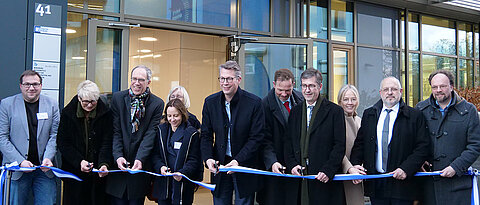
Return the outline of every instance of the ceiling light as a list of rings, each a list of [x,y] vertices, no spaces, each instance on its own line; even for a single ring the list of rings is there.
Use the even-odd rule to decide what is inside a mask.
[[[157,38],[151,37],[142,37],[140,38],[139,39],[139,40],[146,41],[157,41]]]
[[[140,56],[141,60],[142,58],[153,57],[153,54],[148,54],[146,55]]]
[[[157,58],[163,56],[160,54],[156,54],[158,55],[154,55],[153,58]]]
[[[73,60],[84,60],[85,58],[86,57],[78,56],[76,57],[72,57]]]
[[[142,50],[137,50],[137,52],[145,53],[149,53],[152,51],[148,49],[140,49]]]
[[[67,34],[76,33],[76,30],[72,29],[68,29],[68,27],[65,31]]]

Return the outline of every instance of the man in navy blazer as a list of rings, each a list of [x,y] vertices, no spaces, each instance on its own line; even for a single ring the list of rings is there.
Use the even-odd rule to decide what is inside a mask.
[[[258,176],[239,173],[217,173],[216,165],[235,166],[242,166],[256,168],[258,167],[258,148],[263,139],[264,115],[260,98],[250,93],[239,88],[241,80],[241,75],[240,66],[234,61],[228,61],[218,67],[220,73],[219,80],[222,91],[212,94],[205,99],[202,115],[201,138],[201,145],[202,157],[211,173],[211,182],[217,185],[213,195],[213,200],[215,205],[232,204],[232,196],[234,190],[235,192],[235,205],[253,204],[254,198],[254,194],[257,188],[257,184]]]
[[[125,170],[129,168],[133,170],[147,170],[150,165],[150,154],[153,148],[156,134],[154,129],[159,124],[162,114],[164,106],[163,100],[151,93],[149,87],[152,77],[152,71],[146,66],[140,65],[132,69],[131,76],[131,84],[129,90],[120,91],[113,94],[111,106],[113,114],[113,144],[112,149],[114,159],[119,170]],[[121,173],[116,173],[108,175],[106,187],[106,192],[112,196],[112,204],[128,204],[132,205],[144,203],[145,197],[150,189],[151,182],[151,178],[148,174],[142,173],[135,174]]]
[[[0,149],[3,154],[3,160],[2,164],[8,164],[14,162],[19,163],[20,167],[32,167],[40,165],[47,166],[53,166],[52,162],[56,152],[56,137],[59,120],[59,113],[58,104],[53,100],[44,95],[40,95],[42,87],[42,78],[38,73],[32,70],[26,70],[20,77],[20,84],[21,94],[19,94],[3,99],[0,105]],[[10,204],[26,204],[29,200],[28,196],[31,190],[33,191],[35,204],[54,204],[56,197],[56,182],[53,174],[47,167],[29,172],[13,172],[10,193]]]

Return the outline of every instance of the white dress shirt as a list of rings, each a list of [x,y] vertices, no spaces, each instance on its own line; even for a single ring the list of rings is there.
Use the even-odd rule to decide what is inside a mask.
[[[390,115],[389,126],[388,143],[390,143],[392,136],[394,124],[396,120],[398,114],[399,108],[399,103],[396,104],[396,105],[391,108],[388,108],[383,105],[382,111],[378,120],[377,125],[377,151],[376,164],[376,168],[378,172],[383,173],[387,170],[382,170],[382,156],[383,158],[382,149],[382,134],[384,123],[387,113],[386,109],[392,109],[392,111],[388,114]]]

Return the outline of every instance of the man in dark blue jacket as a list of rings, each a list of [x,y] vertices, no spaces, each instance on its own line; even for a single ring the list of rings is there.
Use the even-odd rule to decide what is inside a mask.
[[[202,157],[211,173],[211,182],[217,185],[213,195],[214,204],[232,204],[232,194],[235,190],[235,205],[253,204],[254,194],[257,188],[257,175],[253,175],[238,173],[217,173],[216,165],[235,166],[242,166],[255,168],[258,167],[258,148],[263,139],[264,115],[260,98],[250,93],[239,88],[241,80],[241,73],[239,65],[234,61],[228,61],[218,67],[220,73],[219,80],[222,91],[212,94],[205,99],[202,115],[201,138],[201,147]]]

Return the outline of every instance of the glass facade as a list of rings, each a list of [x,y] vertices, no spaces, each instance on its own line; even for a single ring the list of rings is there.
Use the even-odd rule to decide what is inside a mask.
[[[353,42],[353,2],[347,2],[339,0],[331,0],[331,28],[332,32],[331,39],[333,40],[347,42]]]
[[[408,20],[408,24],[409,32],[408,34],[409,38],[408,46],[409,44],[409,50],[419,51],[419,16],[415,14],[409,14]]]
[[[422,32],[422,50],[424,51],[442,54],[452,55],[456,55],[456,47],[455,22],[450,20],[433,17],[427,16],[422,16],[422,26],[421,24]]]
[[[314,42],[313,47],[313,67],[318,70],[322,73],[323,80],[322,82],[323,86],[321,92],[321,94],[327,97],[328,97],[329,84],[328,79],[328,47],[327,43],[319,42]]]
[[[91,10],[118,13],[120,12],[120,0],[87,0],[87,8]]]
[[[270,0],[257,0],[255,1],[242,1],[241,14],[241,20],[242,24],[241,28],[251,30],[261,31],[266,32],[270,32]]]
[[[278,34],[289,35],[290,23],[290,0],[287,0],[283,1],[273,1],[273,23],[274,32]]]
[[[308,14],[307,13],[306,6],[304,10],[305,15],[305,19],[304,22],[307,22],[306,16],[308,15],[309,18],[309,22],[310,22],[308,27],[306,26],[304,27],[305,29],[309,27],[309,37],[315,38],[326,39],[327,39],[328,35],[328,17],[327,19],[328,11],[328,1],[322,0],[311,0],[310,2],[309,9],[310,13]],[[306,36],[306,31],[305,34]]]

